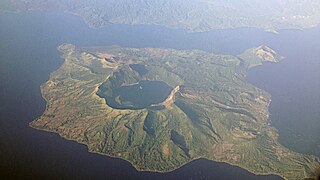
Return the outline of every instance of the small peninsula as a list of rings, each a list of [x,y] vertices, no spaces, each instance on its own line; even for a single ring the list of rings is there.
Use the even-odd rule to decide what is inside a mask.
[[[238,56],[218,55],[198,50],[181,50],[148,48],[138,49],[113,46],[105,47],[77,47],[71,44],[63,44],[57,48],[62,54],[64,61],[60,68],[52,73],[49,80],[41,86],[41,92],[47,103],[46,109],[42,116],[30,123],[30,127],[59,134],[61,137],[87,145],[88,151],[128,160],[137,170],[166,172],[172,171],[193,160],[200,158],[205,158],[213,161],[224,162],[243,168],[255,174],[275,174],[287,179],[301,179],[315,176],[315,170],[320,164],[319,157],[297,153],[286,148],[279,143],[277,130],[268,123],[269,112],[268,107],[271,100],[271,95],[245,81],[246,74],[249,69],[266,62],[277,62],[284,58],[267,46],[262,46],[250,49]]]

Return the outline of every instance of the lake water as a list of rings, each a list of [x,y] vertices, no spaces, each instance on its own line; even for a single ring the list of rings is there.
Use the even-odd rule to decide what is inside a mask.
[[[172,89],[169,85],[162,81],[150,81],[142,80],[135,84],[126,86],[122,86],[113,90],[113,97],[106,101],[108,104],[110,106],[117,109],[132,109],[134,110],[147,108],[152,105],[160,103],[166,100],[166,99],[169,95],[171,93]]]
[[[28,123],[42,114],[45,108],[45,102],[41,96],[40,85],[49,78],[49,74],[60,66],[63,61],[59,58],[60,54],[56,49],[59,44],[67,42],[82,46],[117,45],[125,47],[151,47],[185,49],[199,49],[211,52],[236,55],[249,48],[264,44],[270,46],[287,58],[277,64],[269,63],[251,70],[248,76],[248,80],[257,86],[264,89],[272,94],[271,113],[270,121],[279,131],[281,143],[292,150],[320,156],[320,111],[320,31],[319,27],[303,31],[295,30],[284,30],[277,34],[268,33],[258,29],[247,28],[231,30],[218,30],[202,33],[189,33],[183,30],[175,30],[157,26],[149,26],[145,25],[137,26],[115,25],[100,29],[89,29],[81,18],[65,14],[31,13],[29,14],[0,14],[0,132],[0,171],[2,176],[12,176],[25,179],[34,177],[51,178],[95,179],[110,178],[126,179],[130,178],[149,179],[176,179],[177,177],[185,179],[277,179],[277,176],[257,176],[242,169],[223,163],[217,163],[203,159],[197,160],[169,173],[138,172],[126,161],[95,154],[88,153],[86,147],[71,141],[67,141],[54,134],[36,130],[29,128]]]

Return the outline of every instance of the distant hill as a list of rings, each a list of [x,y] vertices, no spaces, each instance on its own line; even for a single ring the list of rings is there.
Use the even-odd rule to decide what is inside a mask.
[[[0,10],[20,11],[33,10],[65,11],[82,16],[91,27],[100,27],[109,24],[153,24],[165,26],[172,28],[180,28],[192,31],[208,31],[214,29],[221,29],[245,27],[253,27],[260,28],[273,32],[279,29],[299,29],[313,27],[320,23],[320,0],[270,0],[266,1],[256,0],[89,0],[2,0],[0,3]]]

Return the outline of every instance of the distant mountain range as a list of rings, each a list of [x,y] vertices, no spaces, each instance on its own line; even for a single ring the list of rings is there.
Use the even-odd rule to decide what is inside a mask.
[[[2,0],[0,3],[0,10],[11,11],[21,11],[38,10],[61,11],[76,14],[82,17],[92,27],[99,27],[111,24],[151,24],[160,25],[172,28],[180,28],[198,32],[207,31],[214,29],[222,29],[246,27],[255,27],[274,32],[279,29],[302,29],[317,26],[320,22],[320,0],[270,0],[266,1],[256,0],[89,0]]]

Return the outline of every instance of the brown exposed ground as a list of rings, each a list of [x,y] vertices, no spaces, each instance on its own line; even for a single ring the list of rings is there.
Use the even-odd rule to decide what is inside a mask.
[[[162,148],[162,151],[165,157],[168,157],[170,153],[170,150],[168,144],[164,144]]]
[[[98,52],[97,51],[96,55],[101,58],[103,58],[112,59],[113,57],[113,55],[108,53]]]
[[[160,104],[166,107],[170,106],[173,102],[174,104],[174,95],[179,91],[180,87],[181,86],[178,86],[176,87],[172,90],[170,94],[167,98],[166,100],[165,100],[161,103]]]
[[[276,62],[276,56],[275,58],[276,53],[275,51],[268,47],[264,46],[262,46],[258,51],[257,49],[256,55],[262,59],[266,61],[275,62]]]

